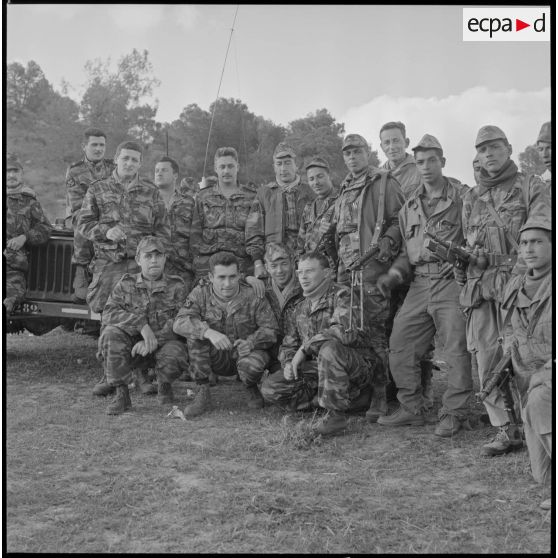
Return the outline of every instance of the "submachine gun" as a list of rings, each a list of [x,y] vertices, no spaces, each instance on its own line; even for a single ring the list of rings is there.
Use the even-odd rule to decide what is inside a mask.
[[[487,256],[475,256],[467,251],[464,247],[458,245],[454,242],[450,241],[445,241],[432,232],[425,230],[425,234],[430,238],[427,243],[426,248],[444,261],[448,262],[457,268],[462,270],[466,269],[468,265],[473,265],[484,271],[488,266],[489,262]]]

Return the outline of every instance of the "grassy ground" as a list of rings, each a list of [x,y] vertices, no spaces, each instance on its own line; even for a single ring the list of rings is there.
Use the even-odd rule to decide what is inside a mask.
[[[433,436],[434,425],[391,429],[366,423],[362,417],[352,417],[348,434],[330,439],[311,439],[307,426],[318,418],[309,413],[286,417],[279,409],[246,410],[247,396],[240,382],[225,380],[211,390],[215,408],[211,413],[190,421],[166,418],[171,406],[159,406],[155,398],[132,393],[133,411],[117,417],[105,415],[107,400],[90,395],[100,369],[95,359],[95,338],[54,331],[44,336],[8,335],[6,354],[6,548],[8,552],[31,552],[330,553],[550,553],[550,513],[537,508],[543,494],[530,476],[526,451],[491,459],[479,457],[479,447],[493,435],[493,429],[480,425],[449,440]],[[175,390],[180,408],[185,404],[190,383],[176,382]],[[443,372],[436,375],[438,401],[443,384]]]

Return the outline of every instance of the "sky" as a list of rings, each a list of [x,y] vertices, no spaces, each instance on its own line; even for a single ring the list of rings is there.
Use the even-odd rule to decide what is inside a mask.
[[[378,150],[378,132],[382,124],[394,119],[405,122],[412,147],[426,132],[437,136],[446,151],[446,174],[470,183],[475,133],[483,124],[496,124],[506,132],[516,155],[534,142],[542,123],[551,119],[550,42],[462,42],[462,6],[311,5],[239,5],[220,92],[220,96],[240,98],[251,112],[283,125],[325,107],[351,133],[360,133]],[[85,62],[96,58],[116,60],[135,49],[148,49],[155,75],[161,82],[154,95],[158,100],[157,121],[175,121],[184,107],[195,102],[206,111],[215,99],[237,5],[167,5],[151,4],[101,5],[8,4],[5,57],[7,62],[36,60],[55,89],[65,80],[71,85],[69,93],[78,101],[86,84]]]

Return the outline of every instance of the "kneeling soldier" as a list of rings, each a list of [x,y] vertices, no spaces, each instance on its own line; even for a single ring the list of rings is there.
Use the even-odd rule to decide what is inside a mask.
[[[314,252],[301,256],[298,266],[298,274],[305,298],[297,304],[286,325],[286,332],[279,355],[283,370],[267,377],[262,384],[262,393],[267,401],[285,406],[293,410],[309,408],[317,393],[319,406],[329,410],[329,414],[316,430],[323,435],[336,434],[347,427],[346,411],[367,410],[372,395],[371,382],[374,370],[380,365],[379,359],[370,346],[362,331],[354,327],[359,319],[358,312],[354,317],[355,324],[351,324],[350,292],[348,288],[335,283],[331,277],[328,260],[325,255]]]
[[[264,403],[257,386],[270,359],[268,351],[275,342],[278,331],[277,321],[267,300],[255,297],[252,288],[240,283],[239,261],[233,253],[219,252],[209,258],[209,281],[201,281],[192,291],[177,316],[174,325],[174,332],[187,338],[191,374],[199,386],[194,401],[183,410],[186,417],[198,416],[211,408],[209,379],[212,374],[231,376],[237,374],[248,389],[250,400],[248,408],[262,408]]]
[[[167,275],[163,272],[166,260],[165,248],[160,238],[149,236],[143,238],[137,245],[136,260],[142,271],[136,274],[125,274],[115,287],[107,302],[102,317],[102,331],[100,336],[98,358],[102,361],[109,386],[116,387],[116,395],[107,409],[107,414],[120,414],[132,407],[127,385],[132,380],[132,369],[154,367],[158,383],[158,399],[162,405],[173,401],[172,383],[188,365],[187,346],[173,331],[173,322],[175,315],[186,299],[186,290],[183,280],[177,276]]]

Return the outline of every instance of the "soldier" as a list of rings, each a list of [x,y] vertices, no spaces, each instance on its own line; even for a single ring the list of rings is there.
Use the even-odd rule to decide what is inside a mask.
[[[67,219],[71,218],[72,227],[74,231],[74,241],[73,260],[76,264],[73,286],[74,292],[72,296],[75,302],[85,303],[90,277],[89,266],[94,256],[93,244],[88,239],[81,235],[77,229],[78,216],[86,193],[91,184],[96,181],[107,179],[116,167],[113,160],[104,158],[106,146],[106,135],[102,130],[95,128],[88,128],[83,135],[82,149],[84,154],[83,159],[69,166],[66,173],[66,211]]]
[[[496,126],[487,125],[480,128],[475,143],[481,166],[479,185],[468,192],[464,199],[462,221],[468,251],[487,256],[489,264],[485,270],[476,265],[469,265],[466,274],[455,268],[454,273],[459,283],[464,285],[460,295],[460,302],[467,314],[467,343],[472,359],[476,359],[481,385],[502,354],[497,341],[501,333],[500,308],[504,287],[518,268],[514,267],[517,260],[519,231],[528,218],[536,216],[550,218],[550,201],[543,182],[536,176],[524,176],[511,159],[512,147],[503,131]],[[483,446],[481,453],[486,456],[500,455],[520,448],[522,444],[520,433],[514,427],[510,428],[503,398],[495,390],[484,402],[491,424],[499,429],[494,440]]]
[[[512,278],[507,285],[503,296],[502,313],[503,323],[510,326],[504,328],[504,351],[511,351],[514,380],[519,392],[521,409],[524,425],[524,432],[534,480],[549,487],[552,474],[552,367],[553,349],[552,256],[552,230],[550,220],[531,218],[520,229],[520,251],[528,271]],[[540,504],[545,509],[550,509],[550,499]]]
[[[161,239],[166,249],[170,246],[170,226],[165,206],[157,187],[151,182],[138,176],[142,158],[142,147],[134,141],[125,141],[118,146],[115,156],[116,168],[108,179],[96,181],[88,188],[78,219],[78,229],[80,234],[92,241],[95,252],[93,263],[93,278],[88,290],[87,301],[92,311],[102,313],[106,302],[115,285],[125,273],[137,273],[139,269],[135,256],[138,243],[143,236],[153,235]],[[93,390],[94,395],[107,395],[114,390],[103,377]],[[140,388],[145,394],[154,391],[144,374],[140,383]]]
[[[381,127],[379,136],[380,138],[380,146],[388,160],[380,167],[390,171],[392,175],[398,182],[405,198],[408,199],[421,182],[421,176],[416,166],[414,157],[406,151],[410,143],[410,139],[406,137],[406,126],[401,122],[388,122]]]
[[[286,407],[292,410],[300,410],[310,408],[316,395],[319,406],[331,411],[317,428],[316,432],[325,436],[342,432],[347,426],[346,412],[351,411],[360,411],[368,408],[371,396],[371,373],[379,362],[363,332],[355,326],[359,316],[357,311],[353,317],[356,321],[351,323],[350,292],[347,288],[335,283],[330,272],[328,259],[322,254],[315,252],[302,255],[298,264],[298,275],[303,291],[304,299],[296,305],[287,322],[285,335],[280,350],[279,357],[283,370],[267,377],[262,384],[262,394],[266,401]]]
[[[125,274],[116,285],[106,304],[102,317],[102,331],[99,340],[98,358],[102,361],[108,384],[116,389],[116,395],[107,408],[107,415],[118,415],[131,408],[128,384],[132,377],[132,367],[154,367],[158,383],[158,398],[160,405],[173,402],[172,383],[189,364],[185,344],[173,331],[173,320],[187,295],[182,278],[165,274],[166,249],[161,239],[154,236],[146,236],[139,241],[136,251],[136,262],[142,271],[132,274]]]
[[[14,306],[22,301],[25,295],[28,264],[28,257],[27,246],[45,244],[49,238],[51,227],[33,190],[23,183],[23,167],[15,155],[8,154],[5,167],[6,173],[6,218],[5,231],[7,240],[4,255],[6,264],[5,273],[5,286],[6,298],[2,301],[8,315],[12,312]]]
[[[288,143],[282,142],[276,146],[273,156],[273,165],[276,178],[274,182],[262,186],[258,188],[256,197],[251,207],[246,224],[246,251],[253,258],[256,278],[265,275],[265,271],[262,260],[265,250],[265,245],[270,242],[284,243],[296,253],[298,236],[303,210],[307,203],[313,200],[315,196],[310,187],[301,180],[296,163],[296,155],[294,150]]]
[[[339,255],[337,282],[348,285],[351,279],[355,280],[355,290],[359,290],[359,284],[362,278],[364,298],[364,326],[367,332],[366,337],[381,360],[381,365],[376,368],[373,383],[373,395],[367,419],[373,422],[387,413],[386,389],[388,364],[387,351],[386,323],[389,317],[390,302],[376,286],[376,279],[388,270],[394,257],[398,254],[401,242],[398,217],[404,198],[397,181],[386,171],[369,167],[370,149],[365,139],[357,134],[348,134],[342,144],[343,157],[349,173],[341,185],[340,193],[334,207],[332,226],[328,234],[334,233]],[[357,270],[350,274],[346,271],[372,249],[375,254],[362,265],[362,273]]]
[[[331,180],[329,165],[323,158],[315,157],[306,165],[308,183],[316,195],[314,200],[306,204],[300,220],[300,226],[297,243],[297,251],[299,255],[316,250],[324,253],[332,259],[332,265],[337,266],[337,252],[334,244],[320,246],[324,237],[324,231],[328,229],[337,196],[336,191]]]
[[[177,188],[177,183],[179,175],[179,164],[169,156],[162,156],[155,165],[154,182],[158,188],[166,207],[170,225],[171,237],[171,250],[167,257],[166,272],[171,275],[178,275],[183,279],[187,292],[191,290],[194,278],[192,257],[190,249],[190,237],[193,212],[195,201],[192,195]]]
[[[541,176],[541,178],[545,183],[548,189],[548,195],[551,199],[552,195],[551,189],[552,187],[552,139],[551,122],[545,122],[542,126],[537,139],[536,148],[546,168],[545,172]]]
[[[479,183],[481,167],[480,161],[478,155],[476,155],[472,162],[473,168],[475,185],[478,185]]]
[[[190,242],[194,256],[194,267],[197,279],[206,276],[209,269],[208,263],[211,256],[221,251],[231,252],[237,257],[241,272],[247,275],[253,271],[251,259],[246,251],[245,228],[248,212],[256,194],[256,190],[238,182],[239,163],[237,151],[231,147],[221,147],[215,152],[214,165],[218,178],[218,182],[211,182],[196,195]]]
[[[276,339],[278,331],[277,322],[266,299],[255,297],[251,288],[240,283],[240,272],[238,260],[235,255],[228,252],[218,252],[209,258],[209,281],[202,281],[192,291],[175,319],[173,331],[187,339],[190,362],[190,373],[199,385],[194,401],[183,410],[186,417],[195,417],[209,410],[212,406],[209,389],[210,374],[228,376],[237,374],[248,390],[249,398],[248,408],[255,409],[263,407],[264,403],[257,386],[270,359],[269,351]]]
[[[196,183],[193,177],[186,177],[181,180],[179,188],[180,193],[187,194],[194,196],[200,191],[199,183]]]
[[[462,202],[459,189],[443,175],[445,160],[442,147],[434,136],[426,134],[413,149],[417,167],[422,177],[422,183],[405,203],[399,214],[400,229],[403,239],[401,252],[387,273],[378,278],[377,285],[387,295],[394,286],[402,284],[406,278],[412,277],[409,291],[395,319],[390,339],[389,364],[398,389],[397,397],[401,405],[392,415],[379,417],[378,423],[384,426],[424,425],[427,405],[424,399],[421,377],[420,359],[437,334],[448,364],[448,385],[442,399],[443,405],[439,412],[440,420],[435,430],[437,436],[450,437],[457,433],[464,424],[468,427],[468,405],[473,386],[470,365],[470,356],[467,350],[464,316],[459,305],[459,287],[455,281],[451,264],[439,261],[425,246],[428,241],[424,231],[431,231],[443,240],[461,245],[464,241],[461,224]]]

